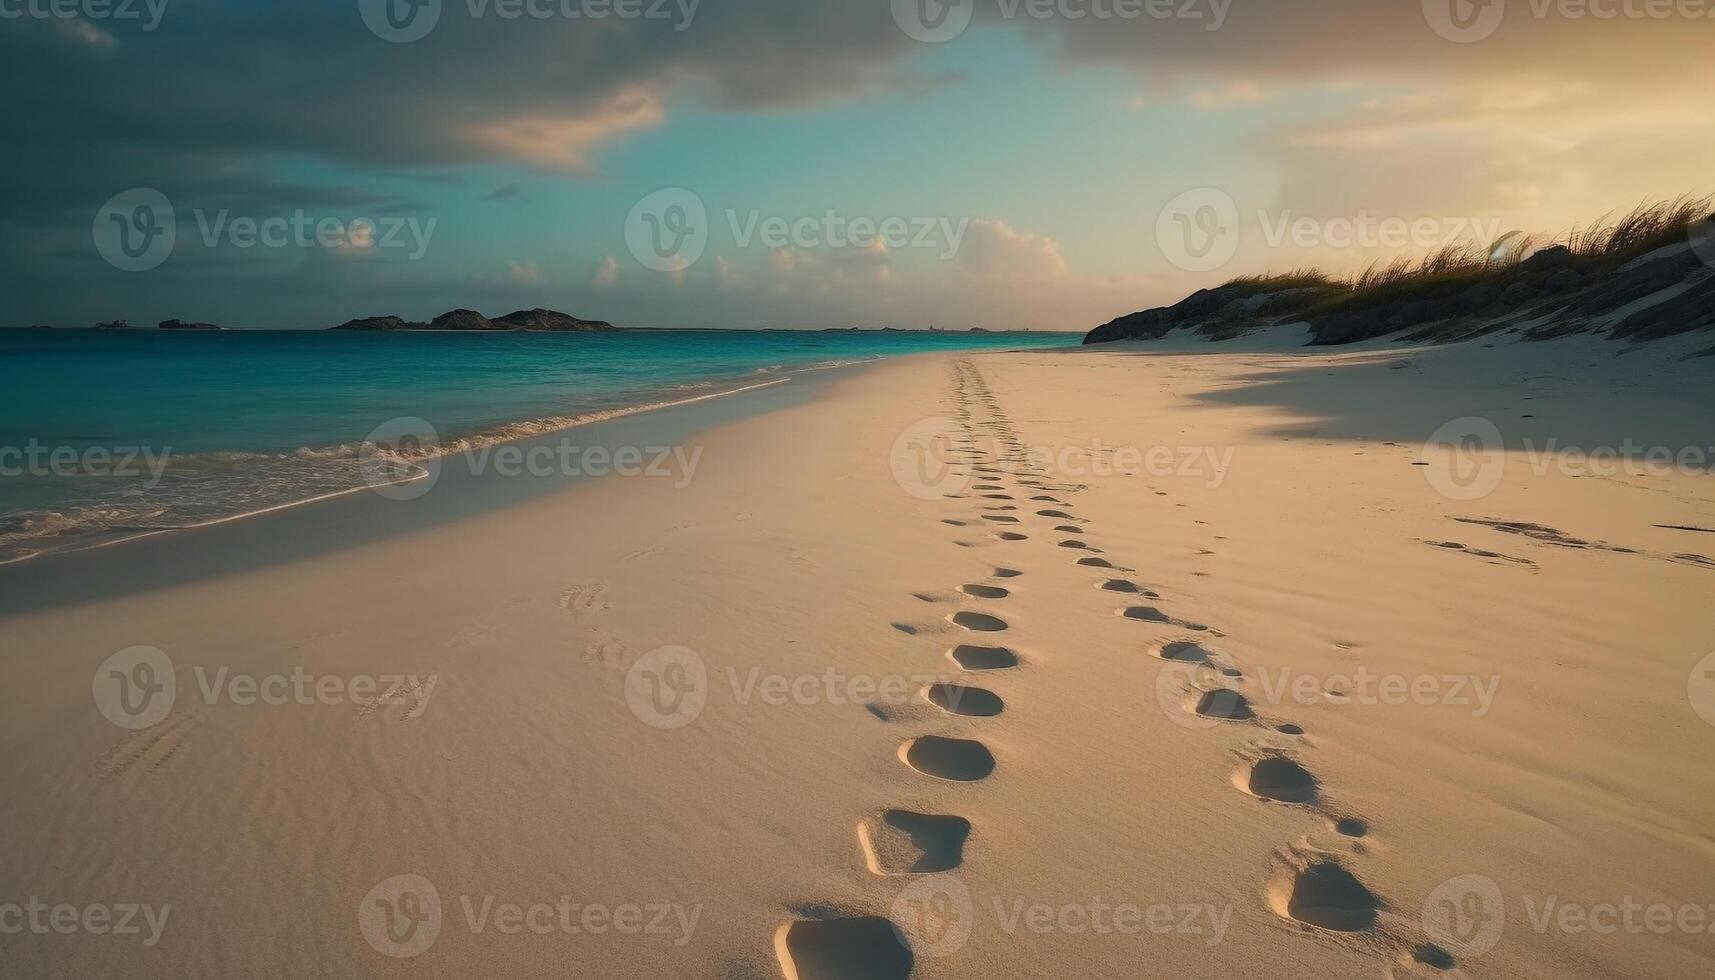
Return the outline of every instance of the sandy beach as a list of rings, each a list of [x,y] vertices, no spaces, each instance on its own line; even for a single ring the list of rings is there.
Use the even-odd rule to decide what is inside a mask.
[[[662,473],[557,481],[451,477],[413,501],[364,494],[197,534],[169,535],[2,570],[0,686],[13,693],[0,733],[7,976],[938,978],[1132,976],[1199,978],[1535,977],[1677,979],[1715,974],[1715,840],[1707,816],[1715,785],[1715,491],[1707,472],[1715,427],[1707,337],[1629,347],[1587,337],[1526,344],[1501,336],[1443,347],[1301,348],[1302,335],[1198,342],[910,357],[603,430],[609,443],[684,450]]]

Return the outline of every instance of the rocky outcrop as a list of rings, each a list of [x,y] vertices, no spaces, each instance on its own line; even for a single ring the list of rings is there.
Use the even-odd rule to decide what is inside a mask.
[[[531,310],[520,310],[495,319],[492,324],[498,329],[551,332],[593,332],[618,330],[614,325],[605,321],[591,321],[553,310],[538,308]]]
[[[353,331],[389,331],[394,330],[425,329],[427,325],[419,322],[409,322],[397,316],[384,316],[353,319],[330,329]]]
[[[162,320],[158,325],[158,329],[167,330],[189,330],[218,331],[227,329],[216,324],[201,322],[187,322],[176,319]]]
[[[1175,305],[1133,313],[1100,326],[1086,336],[1084,344],[1157,339],[1180,329],[1218,341],[1267,327],[1301,323],[1310,330],[1313,344],[1336,345],[1389,336],[1408,342],[1444,342],[1512,328],[1533,340],[1586,332],[1645,341],[1715,326],[1715,251],[1684,240],[1637,256],[1581,255],[1563,246],[1547,247],[1516,264],[1441,278],[1412,279],[1359,289],[1335,283],[1276,289],[1266,281],[1241,281],[1197,292]]]
[[[1226,339],[1254,328],[1284,321],[1313,302],[1319,294],[1318,289],[1290,289],[1264,292],[1241,283],[1200,290],[1174,306],[1148,310],[1121,317],[1099,327],[1086,336],[1084,343],[1091,344],[1121,340],[1158,339],[1174,330],[1186,328],[1197,330],[1216,340]]]
[[[429,330],[487,331],[501,329],[485,316],[475,311],[464,309],[457,309],[442,314],[429,323]]]

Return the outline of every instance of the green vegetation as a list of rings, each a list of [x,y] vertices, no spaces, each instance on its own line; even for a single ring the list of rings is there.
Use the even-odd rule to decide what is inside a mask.
[[[1641,205],[1616,221],[1606,216],[1553,242],[1515,232],[1485,247],[1460,242],[1415,260],[1403,257],[1387,263],[1375,262],[1353,277],[1341,279],[1315,269],[1298,269],[1282,273],[1238,277],[1225,284],[1251,294],[1303,289],[1317,291],[1295,299],[1292,305],[1306,312],[1326,313],[1445,293],[1450,288],[1463,288],[1482,281],[1499,281],[1545,246],[1562,246],[1585,266],[1617,266],[1639,255],[1686,239],[1687,228],[1698,221],[1715,221],[1715,196],[1684,196],[1675,200]]]

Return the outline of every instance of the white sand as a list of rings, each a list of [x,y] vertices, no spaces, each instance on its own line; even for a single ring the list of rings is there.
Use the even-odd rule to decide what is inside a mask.
[[[5,786],[0,901],[171,905],[158,944],[118,935],[0,935],[7,976],[886,977],[889,930],[865,930],[864,915],[910,925],[916,976],[1404,977],[1450,975],[1412,960],[1443,898],[1502,927],[1440,940],[1463,976],[1687,978],[1715,973],[1715,844],[1710,829],[1715,741],[1715,679],[1692,687],[1693,667],[1715,649],[1715,566],[1715,534],[1655,526],[1715,527],[1715,486],[1707,475],[1535,473],[1522,442],[1679,448],[1715,442],[1714,358],[1683,360],[1684,343],[1616,355],[1612,344],[1580,341],[1417,350],[1162,353],[1164,347],[921,358],[870,369],[813,402],[710,432],[694,482],[612,478],[435,529],[208,581],[4,620],[0,785]],[[204,703],[203,675],[414,676],[411,695],[395,705]],[[104,720],[91,699],[98,664],[138,643],[169,654],[179,691],[168,718],[133,735]],[[1492,418],[1512,452],[1492,494],[1463,502],[1436,492],[1422,442],[1442,423],[1471,414]],[[1321,863],[1342,866],[1380,900],[1350,934],[1290,919],[1295,874]],[[377,885],[402,873],[424,877],[440,897],[439,934],[412,958],[377,931]],[[1001,473],[913,464],[910,434],[924,417],[948,418]],[[865,709],[844,680],[912,691],[936,679],[982,688],[1005,701],[958,700],[965,717],[920,700]],[[1317,781],[1311,802],[1266,802],[1243,789],[1256,761],[1290,757]],[[1255,720],[1205,721],[1184,707],[1222,684],[1248,698]],[[1154,653],[1171,641],[1198,641],[1242,679],[1172,665]],[[962,673],[946,654],[960,644],[1014,650],[1020,668]],[[1025,484],[1012,444],[1047,452],[1050,490]],[[498,906],[565,902],[599,909],[547,910],[513,933]],[[1575,916],[1645,905],[1604,935]],[[1280,796],[1306,797],[1294,768],[1269,763]],[[1542,524],[1533,538],[1458,517]],[[1081,567],[1080,539],[1121,570]],[[1121,616],[1135,606],[1208,631]],[[1363,820],[1361,840],[1334,830],[1338,818]],[[1114,578],[1160,598],[1102,590]],[[912,875],[917,859],[956,869]],[[1339,926],[1340,912],[1298,914]]]

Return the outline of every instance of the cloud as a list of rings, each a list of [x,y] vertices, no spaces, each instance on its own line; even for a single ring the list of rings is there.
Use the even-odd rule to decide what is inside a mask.
[[[723,256],[716,256],[714,260],[717,282],[724,289],[734,289],[741,288],[747,283],[747,277],[729,260]]]
[[[531,259],[523,261],[508,260],[508,278],[511,282],[519,284],[535,284],[540,282],[541,274],[539,266],[536,260]]]
[[[982,278],[999,278],[1030,281],[1057,278],[1066,274],[1067,268],[1057,241],[1049,237],[1017,231],[1004,222],[992,220],[971,221],[958,256],[962,272]]]
[[[575,173],[584,173],[592,170],[591,151],[621,134],[659,125],[665,117],[660,95],[647,89],[635,88],[616,93],[607,103],[572,113],[552,114],[527,114],[472,125],[467,133],[473,145],[494,156]]]
[[[597,286],[610,286],[615,284],[619,277],[619,266],[615,256],[610,254],[603,257],[597,265],[592,274],[592,283]]]
[[[1190,97],[1190,103],[1197,108],[1207,110],[1219,110],[1245,104],[1253,104],[1269,100],[1269,94],[1263,86],[1249,80],[1232,80],[1214,88],[1204,88],[1194,91]]]

